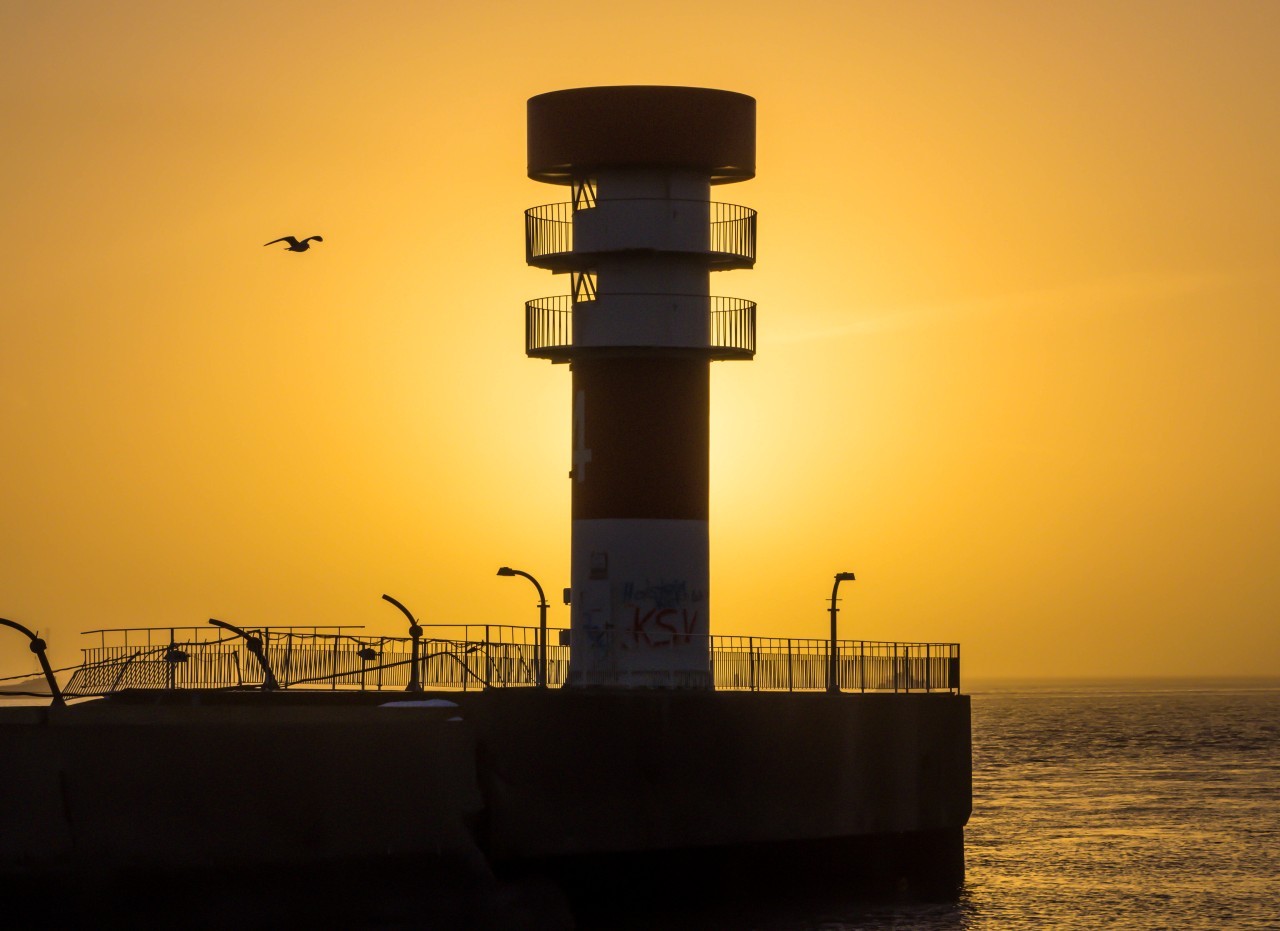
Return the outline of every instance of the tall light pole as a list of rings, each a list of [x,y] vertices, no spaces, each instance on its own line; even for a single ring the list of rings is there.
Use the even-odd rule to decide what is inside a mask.
[[[424,630],[411,613],[403,604],[393,597],[383,593],[382,598],[400,610],[408,619],[410,623],[409,632],[412,642],[411,649],[411,667],[409,683],[405,691],[414,692],[422,692],[419,667],[420,657],[420,642]]]
[[[835,574],[830,603],[830,635],[828,685],[827,690],[830,694],[840,692],[838,677],[837,644],[837,595],[840,583],[847,580],[851,581],[855,580],[854,572],[840,572]]]
[[[278,682],[270,666],[266,655],[262,638],[256,635],[251,634],[232,624],[216,619],[210,618],[208,622],[212,625],[228,630],[244,639],[248,650],[257,659],[264,676],[261,688],[265,691],[272,691],[279,688]]]
[[[504,566],[497,570],[497,576],[519,576],[528,579],[536,587],[539,597],[539,606],[540,614],[536,682],[538,688],[546,688],[546,669],[547,611],[548,605],[542,587],[532,575],[523,571]]]
[[[0,617],[0,625],[6,626],[16,630],[25,635],[29,638],[29,648],[37,657],[51,693],[51,706],[64,706],[65,702],[62,695],[46,654],[47,645],[43,639],[21,624]]]

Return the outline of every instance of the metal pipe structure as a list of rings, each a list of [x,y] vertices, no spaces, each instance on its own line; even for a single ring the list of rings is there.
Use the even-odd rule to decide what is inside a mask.
[[[240,628],[226,622],[210,618],[208,622],[213,625],[226,629],[243,638],[250,653],[254,655],[259,663],[264,675],[262,689],[267,691],[279,689],[279,685],[266,658],[262,638],[250,634]]]
[[[504,566],[498,569],[497,575],[504,577],[519,576],[527,579],[532,582],[538,592],[540,616],[539,627],[538,653],[536,663],[536,684],[538,688],[546,688],[547,682],[546,652],[547,640],[547,612],[548,604],[543,589],[537,580],[529,573]]]
[[[47,644],[33,632],[21,624],[0,617],[0,624],[14,629],[25,635],[30,639],[29,648],[38,658],[52,696],[51,705],[60,707],[66,705],[46,654]]]
[[[408,619],[410,623],[409,632],[411,639],[411,664],[410,679],[405,691],[414,692],[422,692],[419,658],[420,652],[420,643],[423,633],[423,629],[416,619],[404,605],[393,597],[384,593],[381,597],[400,610]]]
[[[837,630],[837,593],[841,582],[856,580],[853,572],[840,572],[835,574],[830,603],[830,631],[828,679],[827,692],[836,693],[840,691],[838,676],[838,653]]]

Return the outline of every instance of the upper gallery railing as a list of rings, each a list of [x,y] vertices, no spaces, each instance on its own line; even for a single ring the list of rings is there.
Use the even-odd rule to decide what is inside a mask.
[[[532,356],[542,355],[550,351],[566,351],[572,348],[572,309],[574,302],[572,295],[557,295],[527,301],[525,305],[526,313],[525,339],[526,353]]]
[[[736,355],[754,356],[756,348],[756,303],[750,300],[728,297],[712,297],[710,344],[713,349],[730,351]]]
[[[755,264],[757,215],[755,210],[738,205],[718,202],[645,198],[627,198],[595,202],[586,208],[567,202],[542,205],[525,210],[526,260],[528,264],[550,264],[557,267],[563,263],[557,260],[574,257],[573,216],[613,204],[692,205],[695,209],[708,208],[708,236],[704,254],[710,256],[713,267],[744,268]]]
[[[126,689],[212,689],[261,687],[363,690],[405,690],[410,680],[412,648],[410,638],[365,635],[356,628],[255,628],[228,634],[205,627],[96,631],[102,644],[85,650],[83,660],[62,692],[69,697],[102,695]],[[425,689],[532,687],[537,683],[538,628],[497,625],[429,625],[418,656],[418,680]],[[711,635],[705,671],[693,678],[683,669],[666,677],[650,672],[643,679],[651,686],[684,687],[693,682],[719,690],[754,691],[829,691],[830,649],[829,640]],[[837,689],[846,692],[958,692],[960,685],[959,644],[843,640],[837,642]],[[569,679],[570,632],[552,630],[548,639],[546,676],[549,687],[563,687]],[[705,638],[682,636],[668,644],[650,644],[650,649],[697,649],[706,646]],[[577,680],[574,685],[610,685],[616,679],[595,681]],[[592,646],[599,647],[601,633],[594,633]]]
[[[751,358],[755,354],[757,307],[755,302],[740,298],[719,296],[612,294],[600,296],[596,301],[577,302],[586,306],[593,306],[598,302],[620,303],[650,299],[688,299],[706,301],[708,318],[706,342],[694,347],[709,350],[712,358],[721,359]],[[557,359],[567,356],[575,347],[572,312],[576,302],[571,295],[558,295],[526,301],[526,353],[531,356]]]

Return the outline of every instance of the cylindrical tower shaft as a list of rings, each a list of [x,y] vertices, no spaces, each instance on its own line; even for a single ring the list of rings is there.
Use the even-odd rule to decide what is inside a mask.
[[[754,350],[754,303],[710,296],[709,270],[748,267],[754,262],[755,212],[709,201],[711,184],[750,178],[754,170],[754,100],[739,94],[695,88],[621,87],[569,90],[534,97],[529,103],[529,175],[537,180],[572,184],[572,203],[535,208],[526,214],[528,261],[572,276],[572,295],[528,302],[528,354],[571,363],[573,408],[572,568],[570,684],[647,685],[702,687],[709,686],[709,361],[752,357]]]

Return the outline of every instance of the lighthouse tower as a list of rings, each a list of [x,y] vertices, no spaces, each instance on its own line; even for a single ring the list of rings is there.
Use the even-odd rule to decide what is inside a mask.
[[[755,169],[755,100],[723,90],[659,86],[570,88],[528,100],[528,177],[569,187],[570,200],[526,210],[526,257],[530,265],[569,275],[570,293],[526,302],[526,354],[569,364],[572,375],[572,500],[570,685],[710,687],[708,494],[709,486],[709,364],[714,360],[752,359],[755,345],[755,303],[711,294],[710,271],[749,268],[755,263],[755,211],[710,200],[711,186],[750,179]]]

